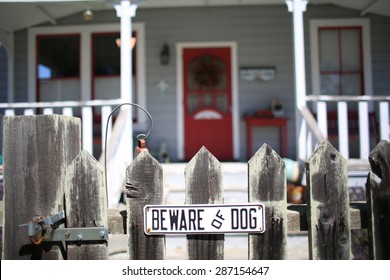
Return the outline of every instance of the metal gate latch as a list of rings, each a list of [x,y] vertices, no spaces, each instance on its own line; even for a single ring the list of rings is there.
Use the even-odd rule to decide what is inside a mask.
[[[46,242],[67,241],[104,241],[108,240],[108,229],[104,227],[66,228],[58,228],[59,225],[65,222],[65,213],[66,212],[62,211],[57,214],[45,217],[35,217],[32,221],[27,224],[23,224],[18,226],[28,226],[28,234],[31,242],[37,245],[44,241]]]

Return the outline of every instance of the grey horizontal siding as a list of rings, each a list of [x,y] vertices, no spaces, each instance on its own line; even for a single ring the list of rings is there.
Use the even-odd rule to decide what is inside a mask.
[[[372,16],[370,21],[371,29],[371,41],[373,77],[373,90],[375,95],[390,95],[390,86],[389,82],[390,74],[390,18],[382,16]]]

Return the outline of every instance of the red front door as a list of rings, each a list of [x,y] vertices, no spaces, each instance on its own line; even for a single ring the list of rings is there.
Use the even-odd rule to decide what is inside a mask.
[[[206,48],[183,48],[183,63],[184,123],[184,141],[185,159],[190,160],[198,151],[203,145],[219,160],[233,160],[232,122],[231,105],[232,100],[231,71],[231,51],[230,47],[210,47]]]

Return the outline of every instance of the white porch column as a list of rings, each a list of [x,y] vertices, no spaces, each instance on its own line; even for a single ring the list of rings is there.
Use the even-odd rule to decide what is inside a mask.
[[[131,18],[135,16],[137,5],[131,4],[129,0],[122,0],[119,5],[115,5],[116,12],[118,17],[120,17],[120,37],[121,41],[120,45],[121,59],[121,75],[120,80],[121,84],[120,89],[121,90],[120,95],[123,103],[132,102],[133,98],[132,85],[132,50],[131,45],[132,29]],[[131,160],[133,156],[133,131],[132,112],[133,108],[131,106],[121,107],[127,110],[129,115],[128,120],[126,123],[125,129],[123,136],[128,147],[126,153]]]
[[[108,202],[108,206],[112,208],[117,207],[126,177],[126,169],[133,159],[134,144],[133,143],[133,135],[132,106],[121,106],[121,113],[126,114],[124,125],[118,130],[120,135],[117,135],[117,141],[111,155],[107,155],[107,180]],[[120,90],[121,99],[122,103],[128,103],[133,100],[132,83],[132,55],[131,40],[132,32],[131,17],[135,16],[137,5],[131,4],[129,0],[121,0],[120,4],[114,6],[118,17],[120,17],[120,37],[121,67]]]
[[[297,158],[299,159],[306,160],[309,155],[306,154],[306,148],[307,144],[306,141],[307,127],[305,122],[299,112],[299,109],[306,106],[306,84],[305,61],[304,38],[304,33],[303,14],[306,10],[307,0],[286,0],[289,12],[292,12],[293,30],[294,56],[294,66],[295,88],[295,99],[297,108],[296,113],[297,153]]]

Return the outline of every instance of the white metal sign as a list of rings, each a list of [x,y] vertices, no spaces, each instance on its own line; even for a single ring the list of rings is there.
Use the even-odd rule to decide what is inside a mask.
[[[265,210],[264,205],[260,203],[254,204],[236,204],[232,205],[224,204],[219,205],[215,204],[175,205],[148,205],[144,207],[144,230],[147,235],[179,234],[216,234],[245,232],[250,233],[261,233],[265,231]]]

